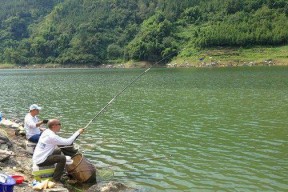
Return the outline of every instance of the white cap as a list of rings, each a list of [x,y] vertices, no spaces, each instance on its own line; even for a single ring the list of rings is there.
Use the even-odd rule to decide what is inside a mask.
[[[29,107],[30,112],[31,111],[35,109],[40,110],[41,110],[41,107],[37,106],[39,105],[33,104]]]

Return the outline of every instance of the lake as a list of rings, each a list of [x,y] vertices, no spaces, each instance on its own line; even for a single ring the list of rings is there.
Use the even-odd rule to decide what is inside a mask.
[[[77,143],[83,153],[97,168],[113,172],[115,176],[103,177],[101,181],[110,180],[118,181],[144,191],[247,191],[288,191],[287,177],[288,173],[288,67],[240,67],[238,68],[201,68],[181,69],[153,68],[129,87],[111,103],[109,107],[92,122],[78,139]],[[0,70],[0,111],[9,119],[23,119],[30,105],[34,103],[38,104],[43,108],[39,116],[41,119],[58,118],[62,121],[62,131],[60,135],[67,137],[79,128],[84,126],[116,95],[146,69],[43,69],[17,70]]]

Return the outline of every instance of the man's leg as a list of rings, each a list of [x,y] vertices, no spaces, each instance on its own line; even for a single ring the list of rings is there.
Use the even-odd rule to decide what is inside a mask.
[[[61,150],[61,151],[65,156],[69,156],[72,157],[78,153],[78,149],[75,148],[73,144],[72,145],[66,146],[64,145],[58,146]]]
[[[27,140],[34,143],[38,143],[39,139],[41,135],[42,134],[36,134],[32,136]]]
[[[54,181],[60,181],[60,179],[63,173],[65,167],[66,161],[66,157],[63,155],[52,155],[48,156],[46,160],[42,163],[37,165],[39,166],[42,167],[40,166],[44,166],[55,165],[53,164],[57,163],[53,176]]]

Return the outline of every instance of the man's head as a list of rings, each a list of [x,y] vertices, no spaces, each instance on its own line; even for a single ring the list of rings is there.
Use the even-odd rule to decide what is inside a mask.
[[[55,132],[55,133],[60,131],[61,125],[60,121],[57,119],[50,119],[47,124],[48,128],[54,132]]]
[[[29,107],[29,110],[32,116],[38,115],[40,110],[41,110],[41,107],[37,106],[39,105],[33,104]]]

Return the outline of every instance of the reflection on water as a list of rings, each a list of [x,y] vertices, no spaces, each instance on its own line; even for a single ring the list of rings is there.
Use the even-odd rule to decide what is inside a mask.
[[[207,69],[152,69],[114,101],[87,129],[77,140],[86,157],[98,167],[105,167],[110,166],[114,173],[113,179],[146,191],[284,191],[288,190],[287,177],[288,172],[287,153],[287,141],[288,131],[287,127],[288,79],[287,67],[266,67],[244,68]],[[47,70],[0,70],[1,94],[1,109],[8,118],[23,118],[30,104],[37,103],[43,107],[40,118],[60,118],[63,124],[63,130],[62,135],[68,136],[80,127],[84,127],[108,102],[134,78],[141,73],[143,69],[51,69]]]

